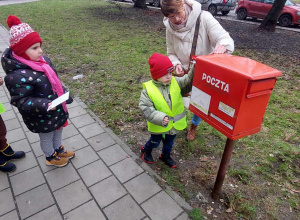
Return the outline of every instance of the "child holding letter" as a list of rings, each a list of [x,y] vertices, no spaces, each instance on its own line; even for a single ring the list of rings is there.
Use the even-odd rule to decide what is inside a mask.
[[[62,135],[63,127],[67,126],[68,112],[66,104],[72,103],[72,97],[65,102],[47,111],[48,107],[52,101],[66,93],[66,89],[62,85],[52,64],[50,59],[42,55],[42,41],[38,33],[34,31],[27,23],[22,23],[17,17],[10,15],[6,21],[10,29],[10,47],[5,50],[1,58],[1,63],[3,68],[6,73],[5,82],[11,96],[11,104],[17,107],[28,129],[33,132],[39,134],[41,148],[45,155],[46,159],[46,165],[51,165],[59,167],[67,165],[69,160],[74,157],[75,153],[64,149],[64,145],[62,145]]]

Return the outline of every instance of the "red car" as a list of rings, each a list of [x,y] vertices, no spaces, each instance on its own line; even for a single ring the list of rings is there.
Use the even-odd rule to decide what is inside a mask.
[[[236,9],[237,18],[240,20],[244,20],[247,16],[248,17],[263,19],[265,18],[273,5],[273,4],[275,0],[239,0],[238,5]],[[289,0],[287,0],[285,5],[281,13],[280,14],[278,21],[280,26],[285,26],[285,27],[290,25],[293,24],[299,25],[300,23],[300,6],[296,4]]]

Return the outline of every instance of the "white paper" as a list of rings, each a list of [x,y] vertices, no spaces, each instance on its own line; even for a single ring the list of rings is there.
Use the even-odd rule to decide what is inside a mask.
[[[63,95],[52,101],[51,105],[48,107],[47,111],[48,111],[53,108],[57,106],[65,101],[69,99],[69,92],[68,92]]]
[[[211,99],[211,96],[208,94],[199,89],[194,86],[192,88],[192,92],[190,104],[197,108],[207,115],[208,115],[209,108]]]

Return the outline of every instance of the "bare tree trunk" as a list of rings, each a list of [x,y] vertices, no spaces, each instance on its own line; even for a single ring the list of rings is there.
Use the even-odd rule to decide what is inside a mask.
[[[280,14],[287,0],[275,0],[274,4],[273,5],[268,14],[262,22],[260,26],[259,25],[258,30],[268,31],[270,32],[274,32],[276,27],[277,22]]]
[[[146,1],[147,0],[134,0],[134,7],[137,7],[142,9],[146,9],[147,8]]]

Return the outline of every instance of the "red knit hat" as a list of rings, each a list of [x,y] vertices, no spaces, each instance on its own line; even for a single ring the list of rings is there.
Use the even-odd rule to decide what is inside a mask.
[[[155,80],[161,77],[174,70],[174,67],[172,63],[168,57],[162,54],[157,53],[153,53],[148,62],[150,66],[150,71],[153,79]]]
[[[8,26],[10,29],[9,36],[10,46],[13,52],[19,56],[22,56],[29,47],[38,42],[42,44],[42,40],[37,32],[33,32],[35,31],[26,23],[22,23],[18,17],[11,15],[7,17],[7,22]]]

